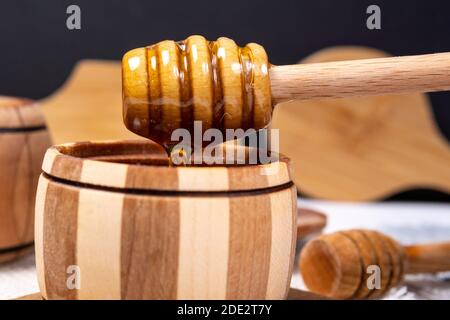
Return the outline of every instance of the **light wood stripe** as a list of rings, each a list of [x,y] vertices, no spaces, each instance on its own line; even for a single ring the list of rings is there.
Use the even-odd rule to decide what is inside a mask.
[[[259,196],[250,196],[234,197],[230,198],[230,232],[228,269],[227,290],[227,299],[264,299],[266,295],[269,268],[271,241],[271,216],[270,212],[271,208],[270,198],[266,194]]]
[[[179,246],[179,206],[178,199],[174,197],[126,196],[124,202],[123,208],[121,262],[122,299],[177,299],[177,282]]]
[[[39,182],[36,196],[35,217],[35,249],[36,269],[38,282],[41,294],[45,298],[47,298],[47,294],[45,276],[44,253],[44,214],[46,198],[47,191],[48,185],[48,179],[41,175]]]
[[[199,191],[209,190],[210,191],[227,191],[229,188],[228,169],[223,167],[221,168],[209,168],[208,170],[204,170],[204,168],[192,168],[184,167],[182,168],[178,168],[178,189],[182,190]]]
[[[79,190],[54,182],[50,181],[47,190],[47,196],[45,200],[44,217],[44,236],[43,240],[44,246],[44,266],[52,266],[46,269],[45,285],[48,299],[74,299],[78,296],[76,290],[67,290],[67,267],[71,265],[76,265],[76,258],[75,254],[78,204]]]
[[[52,169],[55,158],[59,155],[58,154],[54,149],[48,149],[45,154],[42,165],[42,168],[43,172],[50,173],[52,173]]]
[[[101,181],[103,185],[120,188],[126,187],[125,186],[127,175],[127,166],[114,164],[114,163],[103,162],[101,166],[98,165],[98,162],[90,160],[84,160],[82,165],[81,180],[86,183],[90,183],[96,185]]]
[[[268,164],[261,167],[260,174],[266,177],[267,181],[267,185],[273,186],[280,185],[287,182],[292,181],[289,175],[289,171],[285,162],[275,162]]]
[[[178,275],[178,286],[177,299],[226,299],[227,281],[226,277],[228,265],[229,225],[229,198],[185,198],[180,198],[180,233],[179,246],[180,244]]]
[[[293,261],[286,258],[294,254],[296,236],[295,231],[296,222],[295,224],[296,214],[292,213],[297,211],[292,207],[295,205],[292,200],[292,188],[270,194],[270,202],[272,213],[271,243],[270,260],[270,264],[267,288],[266,299],[285,299],[287,294],[286,290],[290,285]]]
[[[81,284],[78,294],[78,299],[94,299],[100,297],[103,299],[121,299],[121,262],[120,258],[121,242],[122,211],[123,205],[124,195],[117,193],[107,192],[88,189],[82,189],[80,192],[78,210],[78,221],[76,251],[77,264],[81,272]]]

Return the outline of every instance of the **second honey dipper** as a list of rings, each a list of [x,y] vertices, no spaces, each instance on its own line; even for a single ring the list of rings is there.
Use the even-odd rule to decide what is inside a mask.
[[[281,102],[300,99],[333,98],[380,94],[437,91],[450,89],[450,53],[442,53],[426,55],[321,63],[305,65],[273,66],[269,62],[263,46],[251,43],[241,48],[231,39],[223,38],[211,42],[200,36],[192,36],[181,42],[166,41],[150,46],[131,50],[125,54],[122,61],[123,83],[124,122],[129,130],[139,135],[153,139],[163,144],[170,144],[171,133],[178,128],[191,129],[194,121],[201,121],[204,130],[214,128],[221,130],[243,128],[262,129],[270,123],[273,106]]]
[[[380,297],[393,287],[399,284],[404,274],[421,273],[431,273],[450,270],[450,242],[407,246],[403,247],[395,240],[379,232],[369,230],[355,229],[320,236],[310,241],[303,250],[300,257],[300,269],[304,281],[309,290],[328,297],[342,299],[359,299]],[[370,266],[378,266],[380,270],[380,288],[370,289],[367,284],[367,280],[373,273],[367,271]]]

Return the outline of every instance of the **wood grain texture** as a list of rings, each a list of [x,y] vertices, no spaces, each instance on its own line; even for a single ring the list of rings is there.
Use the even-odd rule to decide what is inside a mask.
[[[84,143],[70,143],[52,147],[47,150],[42,168],[44,172],[54,177],[71,181],[77,183],[83,183],[103,187],[166,191],[192,191],[196,192],[225,191],[237,191],[254,190],[275,187],[290,183],[292,175],[288,158],[280,154],[278,162],[259,165],[233,166],[213,166],[205,170],[200,166],[167,166],[168,160],[162,148],[156,142],[140,140],[128,140],[126,141],[115,141]],[[141,165],[148,163],[157,163],[166,165]],[[154,179],[159,176],[163,176],[167,179]],[[79,169],[83,167],[82,172],[78,175]]]
[[[352,240],[343,234],[336,233],[325,235],[309,242],[302,250],[300,260],[300,269],[304,282],[310,291],[326,296],[340,299],[352,297],[359,287],[360,280],[362,276],[362,269],[360,265],[360,255],[358,249]],[[328,244],[333,243],[333,248]]]
[[[290,285],[290,281],[293,270],[295,254],[296,238],[297,236],[295,227],[297,216],[291,214],[292,210],[296,210],[297,204],[297,199],[292,195],[297,193],[293,185],[288,192],[279,192],[271,194],[270,201],[272,210],[271,221],[271,230],[272,236],[271,241],[270,262],[269,275],[267,284],[266,299],[280,299],[280,292],[285,289],[284,297],[288,294],[288,290]],[[290,259],[284,259],[289,255]]]
[[[180,242],[178,277],[179,281],[177,293],[177,297],[184,297],[188,299],[225,299],[227,291],[227,277],[222,276],[229,273],[229,250],[231,222],[230,217],[230,202],[228,198],[211,199],[206,197],[198,198],[181,197],[180,202]]]
[[[450,90],[450,53],[436,53],[436,54],[356,60],[333,62],[328,62],[282,66],[271,66],[270,75],[273,99],[275,104],[292,100],[305,100],[331,98],[332,99],[367,95],[402,94],[420,92],[426,92]]]
[[[78,296],[76,290],[69,289],[67,285],[68,275],[67,271],[70,266],[77,266],[77,229],[79,195],[79,191],[74,187],[62,188],[61,184],[51,181],[44,177],[39,182],[45,181],[48,184],[45,196],[44,212],[37,211],[42,208],[37,206],[36,209],[36,216],[42,216],[41,222],[42,229],[36,229],[36,233],[43,233],[37,237],[42,241],[42,244],[36,246],[36,250],[42,250],[42,252],[36,252],[36,256],[41,256],[38,260],[39,264],[38,275],[38,280],[43,281],[39,283],[40,289],[42,294],[45,299],[74,299]]]
[[[121,70],[119,62],[99,60],[82,60],[76,64],[68,80],[52,95],[40,101],[50,133],[55,144],[65,143],[75,141],[81,141],[136,138],[137,136],[126,129],[123,124],[122,115],[121,86]]]
[[[327,223],[327,217],[324,213],[313,210],[306,208],[302,207],[298,208],[297,231],[297,239],[304,239],[310,236],[320,233],[325,227]]]
[[[289,176],[289,161],[284,159],[285,166],[280,166],[279,179],[265,177],[265,183],[257,176],[257,189],[249,174],[239,178],[240,170],[247,167],[256,177],[265,165],[254,166],[198,167],[169,168],[164,165],[152,165],[150,161],[140,165],[133,164],[138,154],[147,154],[149,150],[158,151],[151,142],[116,142],[68,144],[50,149],[44,162],[36,210],[37,222],[36,226],[38,279],[43,296],[49,299],[283,299],[287,296],[293,266],[296,232],[296,192],[293,184],[282,180]],[[198,169],[198,175],[227,180],[220,191],[208,191],[185,183],[192,176],[191,169]],[[134,188],[126,184],[138,180],[130,177],[150,169],[146,177],[157,181],[162,175],[173,182],[160,184],[166,189],[144,187]],[[66,287],[68,265],[78,265],[81,275],[80,288],[73,290]],[[106,180],[101,177],[109,170],[93,170],[92,166],[106,164],[113,174]],[[74,175],[68,164],[74,164],[78,176]],[[179,186],[180,181],[186,186],[182,190]],[[223,169],[216,176],[215,169]],[[187,177],[179,178],[186,172]],[[211,188],[210,182],[204,187]]]
[[[77,231],[75,248],[76,264],[79,268],[81,275],[80,287],[77,291],[79,299],[88,300],[101,296],[105,299],[120,299],[121,295],[121,272],[122,214],[122,209],[124,205],[124,196],[120,194],[110,194],[95,190],[91,190],[81,189],[78,194],[78,202],[76,228]],[[103,210],[98,209],[100,203]],[[102,284],[100,287],[98,283]]]
[[[367,299],[380,298],[392,288],[400,283],[405,273],[416,273],[450,271],[450,242],[418,245],[403,247],[396,240],[376,231],[370,230],[354,229],[320,236],[307,243],[300,256],[299,267],[306,285],[311,291],[331,298],[348,299]],[[379,267],[379,288],[368,286],[374,284],[374,272],[368,269],[371,265]]]
[[[49,135],[45,127],[41,110],[39,106],[30,100],[7,97],[0,97],[0,179],[2,183],[0,187],[0,262],[9,261],[32,251],[34,235],[34,210],[35,192],[40,172],[40,167],[45,151],[51,144]]]
[[[312,197],[336,200],[347,200],[362,201],[378,199],[413,188],[428,188],[450,193],[450,172],[448,164],[450,160],[450,149],[448,143],[440,133],[434,121],[428,97],[421,94],[404,94],[330,100],[298,101],[286,103],[275,109],[272,127],[280,129],[280,151],[292,157],[295,176],[294,180],[300,191]],[[310,63],[386,56],[383,52],[363,47],[336,47],[320,51],[307,58],[303,63]]]
[[[227,293],[226,298],[231,300],[242,299],[249,299],[252,297],[256,299],[264,299],[267,291],[267,283],[269,275],[271,240],[271,201],[270,197],[239,197],[230,199],[230,236],[229,249]]]
[[[122,299],[177,299],[179,245],[180,215],[179,201],[175,198],[153,197],[139,197],[127,195],[123,208],[121,262]]]
[[[432,273],[450,270],[450,242],[443,242],[441,243],[437,243],[407,246],[405,247],[406,271],[408,273]]]

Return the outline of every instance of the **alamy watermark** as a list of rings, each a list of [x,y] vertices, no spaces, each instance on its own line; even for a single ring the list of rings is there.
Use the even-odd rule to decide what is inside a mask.
[[[369,30],[380,30],[381,28],[381,8],[377,5],[371,5],[367,7],[366,12],[369,15],[366,21],[366,25]]]
[[[367,268],[366,272],[371,275],[367,278],[366,284],[368,289],[371,290],[377,289],[381,289],[381,270],[379,266],[377,265],[369,265]]]
[[[79,290],[81,287],[81,271],[79,266],[77,265],[69,265],[66,270],[67,275],[66,284],[67,289],[72,290]]]
[[[66,26],[68,30],[81,30],[81,8],[77,5],[69,5],[66,10],[66,13],[68,16],[66,20]]]

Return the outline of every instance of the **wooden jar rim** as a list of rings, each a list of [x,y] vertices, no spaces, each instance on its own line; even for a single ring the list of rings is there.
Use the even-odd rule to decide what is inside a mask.
[[[167,164],[167,156],[162,148],[154,142],[142,140],[126,140],[124,141],[82,142],[65,144],[52,147],[47,150],[43,163],[42,169],[49,177],[67,183],[80,184],[87,187],[117,189],[122,192],[143,191],[148,190],[170,192],[212,192],[253,191],[262,189],[288,187],[292,185],[289,160],[287,157],[280,155],[279,161],[267,164],[234,166],[175,166],[161,165],[165,160]],[[137,160],[140,164],[125,163],[130,159]]]
[[[45,129],[45,123],[44,116],[40,107],[35,101],[24,98],[0,96],[0,133],[5,132],[26,131],[41,130]]]

